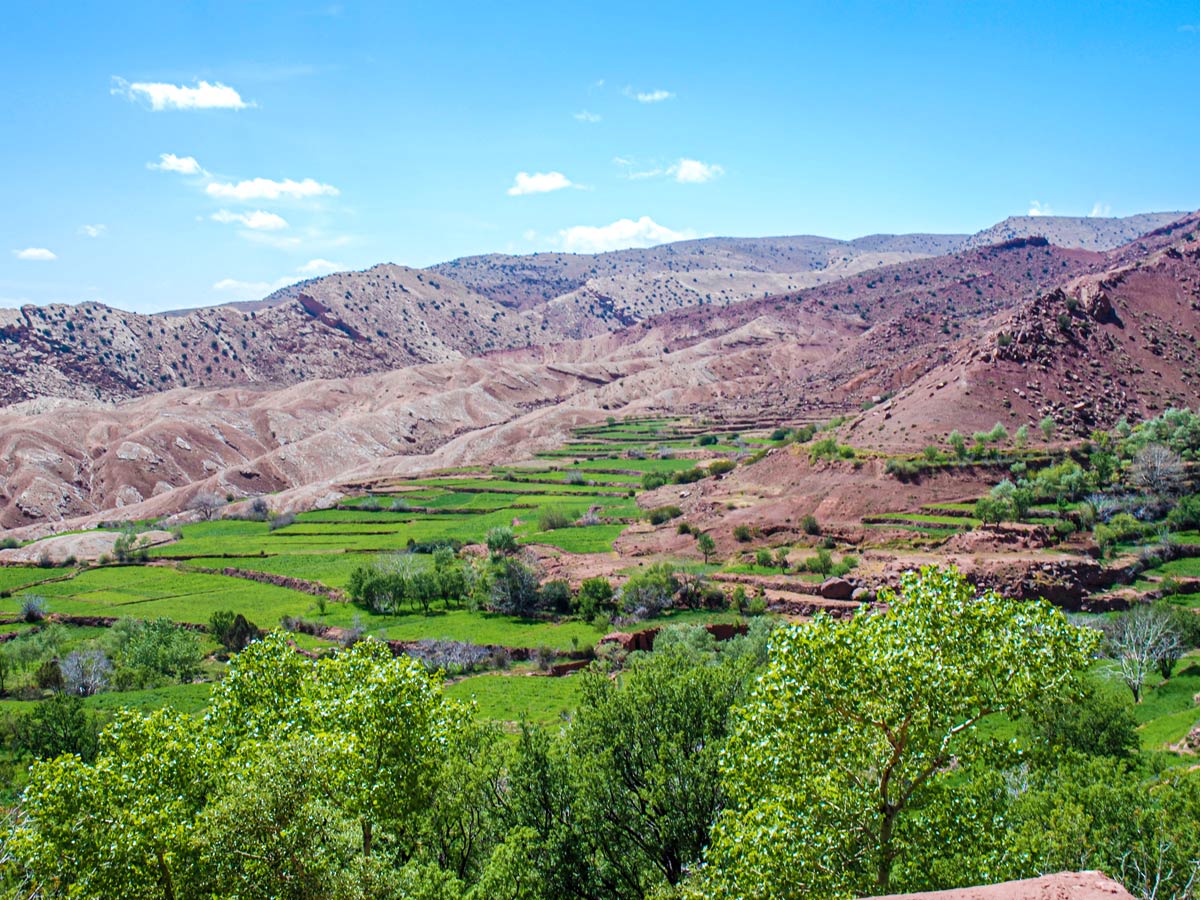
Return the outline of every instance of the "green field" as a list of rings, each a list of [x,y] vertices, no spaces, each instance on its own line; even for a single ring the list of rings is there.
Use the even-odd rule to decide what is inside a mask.
[[[214,611],[231,609],[242,613],[263,627],[275,627],[282,616],[300,613],[312,605],[312,598],[304,593],[237,578],[180,571],[170,567],[150,566],[120,566],[88,570],[71,579],[41,586],[36,591],[46,599],[50,611],[67,614],[147,618],[164,616],[180,622],[206,624]],[[0,614],[13,614],[20,608],[20,594],[0,601]]]
[[[578,701],[579,681],[576,675],[557,678],[518,674],[485,674],[462,679],[446,686],[444,693],[457,700],[474,704],[481,718],[513,727],[525,721],[531,724],[549,726],[561,721],[572,712]]]

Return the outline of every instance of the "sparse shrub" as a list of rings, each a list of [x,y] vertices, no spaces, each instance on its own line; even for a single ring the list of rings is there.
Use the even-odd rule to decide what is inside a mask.
[[[533,659],[540,671],[548,671],[553,664],[556,658],[556,652],[552,649],[546,646],[540,646],[534,650]]]
[[[583,472],[577,469],[570,469],[566,474],[564,478],[565,483],[571,485],[581,485],[585,483]]]
[[[693,530],[691,525],[685,521],[683,521],[677,524],[677,533],[681,535],[689,535],[693,533]]]
[[[800,525],[801,529],[805,534],[814,536],[821,534],[821,529],[818,521],[814,515],[807,514],[802,517]]]
[[[890,458],[885,466],[885,473],[894,477],[902,481],[917,477],[920,473],[921,469],[919,465],[909,460],[894,458]]]
[[[771,567],[772,563],[772,556],[770,550],[766,548],[759,548],[755,555],[755,564],[761,567]]]
[[[710,434],[706,434],[701,436],[700,436],[697,442],[699,446],[712,446],[718,444],[718,436]]]
[[[539,530],[543,532],[551,531],[570,527],[572,523],[572,516],[564,510],[556,508],[545,508],[540,512],[538,522]]]
[[[667,483],[666,477],[659,473],[647,473],[642,476],[641,484],[644,490],[653,490],[663,486]]]
[[[734,527],[732,532],[735,539],[739,542],[745,543],[750,542],[753,538],[753,531],[749,525],[742,524]]]
[[[724,459],[716,460],[709,464],[707,471],[710,476],[719,476],[735,470],[736,465],[733,461]]]
[[[21,616],[24,621],[28,623],[35,623],[43,621],[47,614],[47,603],[44,597],[32,594],[23,596],[21,602]]]
[[[493,556],[509,555],[517,551],[517,540],[512,528],[505,526],[495,526],[487,531],[485,538],[485,543],[488,549]]]
[[[660,525],[665,523],[682,515],[682,511],[678,506],[670,505],[667,505],[651,509],[647,515],[648,522],[653,525]]]
[[[673,474],[671,479],[673,483],[680,485],[694,483],[703,479],[707,474],[705,470],[698,467],[693,467],[688,469],[677,472]]]
[[[292,513],[288,512],[279,514],[272,518],[269,525],[269,531],[273,532],[280,529],[285,528],[295,523],[297,517]]]
[[[591,621],[603,615],[605,619],[603,627],[607,627],[607,617],[615,608],[613,600],[614,593],[612,585],[605,577],[593,577],[583,581],[577,595],[574,599],[577,612],[580,618]]]
[[[747,608],[747,614],[755,617],[763,615],[766,611],[767,607],[765,596],[757,595],[749,601]]]
[[[0,549],[14,549],[20,546],[20,542],[15,538],[11,537],[7,537],[0,541]]]
[[[773,442],[780,442],[786,440],[791,434],[790,430],[783,428],[777,428],[769,435],[769,440]]]
[[[61,668],[58,660],[52,658],[46,660],[40,665],[35,673],[34,680],[39,689],[60,692],[64,690],[65,684]]]
[[[569,583],[564,580],[553,580],[543,584],[539,590],[538,604],[542,609],[557,613],[564,614],[570,611],[572,598]]]

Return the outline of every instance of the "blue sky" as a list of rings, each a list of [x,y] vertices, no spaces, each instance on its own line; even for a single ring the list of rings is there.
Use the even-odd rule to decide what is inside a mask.
[[[0,42],[0,305],[92,300],[146,312],[251,298],[301,276],[389,261],[418,266],[474,253],[604,249],[706,235],[821,234],[846,238],[874,232],[970,232],[1031,208],[1075,215],[1200,208],[1200,123],[1194,100],[1200,61],[1200,7],[1192,3],[622,3],[261,3],[21,3],[6,8]]]

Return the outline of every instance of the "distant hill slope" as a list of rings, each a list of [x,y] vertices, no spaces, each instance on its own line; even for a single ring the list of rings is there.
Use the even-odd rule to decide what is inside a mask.
[[[1132,420],[1157,414],[1170,406],[1196,406],[1200,397],[1200,219],[1200,212],[1148,235],[1134,245],[1109,253],[1104,269],[1067,280],[1062,285],[1022,302],[973,338],[954,347],[947,360],[902,388],[891,401],[865,413],[850,429],[856,440],[872,445],[919,448],[925,443],[940,441],[952,428],[968,433],[1002,422],[1012,434],[1021,424],[1038,423],[1048,415],[1055,421],[1058,437],[1087,436],[1094,428],[1111,426],[1123,416]]]
[[[174,316],[139,317],[127,323],[101,307],[91,307],[88,337],[128,364],[130,348],[185,340],[189,359],[196,348],[265,375],[254,388],[189,386],[114,404],[37,398],[0,410],[0,527],[94,522],[121,507],[123,516],[144,517],[178,510],[200,489],[238,497],[278,491],[274,504],[301,506],[335,497],[346,481],[480,462],[496,462],[556,445],[572,425],[618,415],[653,413],[712,415],[752,425],[822,420],[849,413],[848,436],[858,446],[917,450],[955,428],[970,433],[1003,420],[1011,431],[1050,412],[1064,435],[1200,398],[1200,218],[1199,213],[1108,253],[1054,247],[1041,236],[879,267],[813,287],[730,303],[676,308],[629,322],[606,322],[593,335],[547,340],[541,327],[560,299],[519,312],[438,273],[386,266],[310,282],[297,295],[251,311],[226,307]],[[313,368],[341,366],[354,377],[306,378],[292,385],[270,386],[266,376],[307,356]],[[68,333],[71,309],[49,309],[30,326],[42,336]],[[373,365],[376,346],[399,362],[384,373],[354,375],[352,367]]]
[[[1020,237],[1043,236],[1051,243],[1066,248],[1106,251],[1114,249],[1147,233],[1163,227],[1187,214],[1187,212],[1154,212],[1119,218],[1107,217],[1020,216],[1009,218],[966,239],[959,249],[967,249],[994,244]]]
[[[991,240],[977,235],[870,235],[846,242],[822,237],[714,238],[594,255],[557,254],[470,257],[419,270],[393,265],[331,275],[289,286],[260,301],[153,315],[136,315],[94,303],[0,310],[0,405],[47,397],[113,402],[180,387],[285,386],[310,379],[374,373],[416,364],[447,362],[515,348],[545,346],[606,334],[679,309],[720,307],[828,284],[891,265],[939,256]],[[1152,214],[1125,220],[1012,219],[981,234],[1057,228],[1055,242],[1068,247],[1111,241],[1173,218],[1175,214]]]

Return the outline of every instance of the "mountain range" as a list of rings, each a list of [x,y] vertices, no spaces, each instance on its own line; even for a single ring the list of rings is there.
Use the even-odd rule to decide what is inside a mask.
[[[845,242],[821,237],[715,238],[595,255],[474,256],[420,270],[388,265],[301,282],[255,302],[144,316],[93,304],[0,310],[0,526],[43,529],[113,516],[140,517],[178,510],[202,489],[236,497],[283,491],[275,504],[304,506],[338,497],[345,483],[445,465],[502,460],[555,445],[572,425],[639,411],[702,415],[762,423],[794,423],[850,415],[845,431],[857,446],[906,449],[1000,421],[1012,428],[1052,415],[1064,436],[1197,399],[1195,343],[1200,302],[1200,215],[1157,212],[1125,219],[1018,217],[974,235],[876,235]]]

